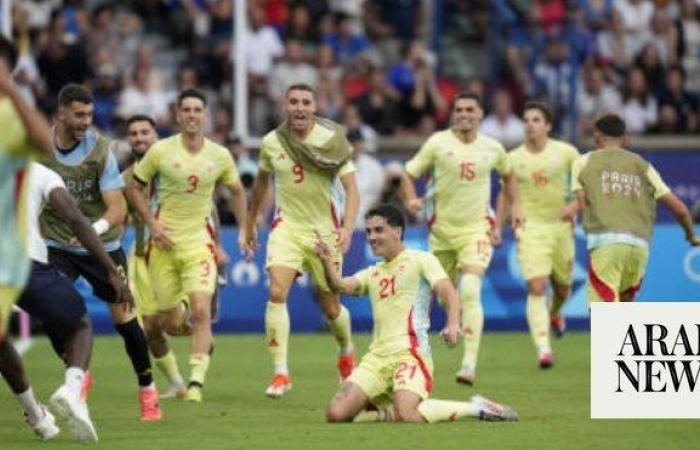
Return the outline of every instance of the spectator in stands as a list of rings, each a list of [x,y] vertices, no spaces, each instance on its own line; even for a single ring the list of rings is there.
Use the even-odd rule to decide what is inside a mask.
[[[344,106],[342,114],[342,124],[348,132],[353,131],[358,131],[362,136],[363,143],[362,150],[368,153],[374,154],[377,152],[378,144],[378,137],[377,133],[372,126],[364,122],[363,121],[356,105],[350,103]]]
[[[390,85],[398,91],[404,96],[408,94],[414,90],[416,72],[418,65],[429,65],[432,67],[431,61],[435,61],[427,51],[421,41],[416,40],[408,43],[404,46],[403,57],[402,61],[390,67],[387,78]]]
[[[94,126],[103,132],[109,133],[112,129],[114,125],[114,118],[118,105],[121,86],[119,82],[117,68],[111,65],[103,65],[98,68],[93,90],[94,101],[93,122]]]
[[[657,47],[652,43],[650,42],[643,47],[641,52],[635,59],[635,65],[641,69],[644,73],[649,90],[656,95],[662,91],[664,82],[664,67],[662,64]]]
[[[319,77],[316,92],[316,99],[317,113],[321,116],[335,120],[338,120],[344,105],[344,100],[341,89],[339,84],[327,75],[323,75]]]
[[[578,83],[577,92],[577,102],[579,126],[579,132],[585,134],[593,133],[594,127],[594,121],[598,119],[601,115],[608,112],[619,111],[622,106],[622,99],[617,89],[605,80],[601,69],[597,66],[590,64],[585,66],[582,75],[582,81]]]
[[[148,72],[143,66],[136,69],[129,84],[120,96],[117,108],[116,115],[124,119],[136,114],[145,114],[155,119],[157,123],[166,122],[169,120],[169,102],[166,94],[151,84]]]
[[[669,104],[659,105],[658,120],[654,126],[647,130],[648,133],[661,134],[676,134],[685,132],[685,127],[673,106]]]
[[[209,138],[215,142],[222,145],[226,144],[229,140],[229,135],[233,127],[233,123],[230,105],[225,103],[218,103],[214,109],[211,132],[209,134]]]
[[[424,133],[436,129],[436,116],[443,112],[447,106],[441,94],[438,89],[433,72],[427,64],[422,61],[415,65],[414,84],[412,91],[401,99],[399,117],[401,126],[408,132],[420,132]]]
[[[318,48],[316,65],[319,77],[322,76],[327,77],[334,80],[334,82],[339,83],[343,74],[343,70],[338,64],[335,58],[332,48],[326,44],[322,44]]]
[[[698,132],[698,111],[699,103],[698,96],[687,91],[684,86],[684,74],[681,66],[671,66],[665,74],[665,85],[663,91],[657,98],[660,107],[669,106],[674,110],[677,122],[676,127],[680,133]]]
[[[425,31],[424,17],[426,13],[423,9],[424,2],[420,0],[374,0],[365,2],[365,24],[368,34],[373,41],[386,41],[397,40],[401,42],[406,42],[423,36]]]
[[[388,84],[384,72],[374,67],[370,74],[370,87],[369,91],[358,99],[356,104],[363,121],[371,125],[379,134],[384,135],[392,134],[396,126],[398,101],[400,97],[397,91]]]
[[[497,140],[507,148],[512,148],[523,141],[525,136],[524,123],[518,116],[513,113],[512,100],[510,93],[505,90],[499,89],[494,94],[492,98],[491,113],[486,116],[481,124],[480,131],[489,136]]]
[[[649,37],[649,42],[656,47],[661,64],[666,67],[677,63],[678,31],[673,25],[673,23],[664,10],[656,9],[652,17],[651,24],[651,33]]]
[[[635,45],[625,32],[624,24],[619,12],[614,11],[611,17],[611,24],[610,29],[599,32],[597,38],[597,53],[599,58],[606,62],[614,64],[617,69],[626,70],[629,66],[636,52]]]
[[[631,69],[624,92],[624,101],[622,114],[627,125],[627,131],[631,134],[640,134],[645,132],[656,124],[658,118],[657,103],[655,99],[649,91],[646,78],[644,72],[639,68],[636,67]]]
[[[275,60],[283,55],[284,51],[283,45],[275,29],[266,24],[265,10],[256,2],[251,2],[249,5],[249,27],[246,31],[246,59],[249,77],[255,81],[259,81],[266,82],[267,78],[270,74]]]
[[[318,45],[320,39],[318,31],[320,29],[312,24],[310,13],[308,7],[305,3],[296,3],[290,7],[288,20],[284,29],[283,36],[286,41],[293,39],[299,42],[303,48],[306,54],[312,54]]]
[[[68,40],[63,14],[59,9],[52,13],[46,45],[38,54],[37,63],[40,73],[46,84],[48,97],[56,98],[61,87],[71,82],[84,83],[91,75],[86,52],[80,41],[74,42]]]
[[[595,32],[597,32],[608,28],[611,21],[613,10],[613,0],[578,0],[578,5],[581,9],[584,15],[585,22],[588,27]]]
[[[569,48],[562,36],[552,36],[547,41],[545,48],[545,58],[535,65],[531,92],[532,96],[545,96],[552,109],[555,131],[561,132],[563,123],[567,121],[571,111],[569,94],[571,77],[573,69],[569,61]]]
[[[364,215],[368,210],[379,202],[384,188],[384,169],[379,161],[372,156],[368,155],[365,149],[365,141],[361,132],[357,129],[350,129],[347,134],[348,140],[353,148],[353,153],[352,157],[356,168],[356,178],[360,200],[355,228],[364,228]]]
[[[334,27],[333,31],[323,36],[323,42],[332,48],[335,58],[341,65],[345,65],[351,62],[355,57],[369,49],[369,42],[363,35],[354,31],[353,29],[351,17],[342,12],[337,12],[334,17]]]
[[[688,84],[687,88],[696,92],[700,92],[700,7],[695,0],[682,0],[680,17],[676,24],[678,31],[679,46],[678,47],[680,60],[683,68],[688,76]]]
[[[652,2],[648,0],[618,0],[614,2],[614,6],[622,22],[622,26],[631,46],[632,54],[637,54],[641,49],[647,40],[652,18],[654,11],[654,6]]]
[[[298,83],[304,83],[312,86],[316,86],[318,79],[318,72],[316,68],[304,61],[304,50],[300,41],[293,39],[287,40],[285,54],[283,60],[275,64],[270,77],[269,90],[270,95],[274,101],[279,102],[283,97],[288,87],[293,84]]]

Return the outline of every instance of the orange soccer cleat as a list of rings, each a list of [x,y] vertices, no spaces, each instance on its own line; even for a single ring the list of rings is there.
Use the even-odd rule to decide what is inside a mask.
[[[291,377],[287,374],[276,374],[273,378],[270,384],[267,388],[265,392],[268,397],[273,398],[279,398],[291,390],[292,386]]]
[[[159,421],[162,417],[162,412],[159,405],[159,398],[158,393],[154,386],[150,388],[140,389],[139,395],[141,418],[140,416],[141,421],[146,422]]]

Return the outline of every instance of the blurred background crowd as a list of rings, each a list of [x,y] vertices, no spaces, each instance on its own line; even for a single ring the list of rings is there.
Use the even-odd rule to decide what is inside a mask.
[[[594,118],[608,110],[622,112],[631,133],[687,134],[700,132],[700,0],[248,0],[247,9],[246,50],[250,135],[262,136],[280,120],[280,102],[287,85],[302,81],[316,87],[319,114],[341,122],[351,131],[362,195],[372,199],[391,194],[395,164],[381,165],[380,139],[387,136],[423,137],[448,123],[450,102],[459,91],[469,89],[483,94],[487,106],[481,130],[511,147],[524,139],[524,126],[519,116],[525,99],[546,99],[554,110],[556,134],[573,142],[590,133]],[[22,55],[16,75],[26,97],[50,117],[56,109],[56,96],[61,86],[71,81],[87,84],[95,93],[95,126],[108,135],[122,137],[124,120],[134,112],[153,115],[163,136],[174,131],[173,106],[178,90],[196,86],[208,93],[212,118],[209,133],[214,140],[228,146],[243,165],[241,172],[251,180],[256,170],[240,141],[233,134],[234,0],[14,0],[13,5],[13,34]]]

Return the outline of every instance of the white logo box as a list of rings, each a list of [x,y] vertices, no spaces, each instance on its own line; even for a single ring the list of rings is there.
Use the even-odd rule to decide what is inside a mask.
[[[596,302],[591,305],[591,418],[700,418],[700,302],[650,302],[612,303]],[[667,335],[661,339],[665,329]]]

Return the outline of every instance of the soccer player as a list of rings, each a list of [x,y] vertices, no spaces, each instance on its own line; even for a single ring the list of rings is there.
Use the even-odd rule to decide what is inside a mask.
[[[314,230],[319,230],[332,248],[334,263],[341,267],[343,254],[349,248],[359,201],[350,146],[341,127],[332,121],[317,117],[315,94],[310,86],[296,83],[287,89],[284,102],[285,121],[275,130],[268,133],[262,140],[259,162],[259,171],[254,182],[250,210],[244,232],[246,249],[253,252],[257,247],[255,221],[269,185],[270,175],[275,174],[276,211],[267,245],[266,265],[270,280],[270,291],[265,316],[266,342],[274,363],[274,376],[265,393],[272,398],[279,398],[291,389],[292,383],[287,363],[290,323],[286,303],[289,291],[296,277],[303,271],[309,271],[315,284],[315,292],[327,321],[339,347],[338,369],[342,380],[348,377],[354,365],[354,355],[349,311],[340,303],[339,295],[330,291],[324,276],[321,262],[314,250],[315,239]],[[342,225],[336,213],[333,197],[338,178],[345,192],[345,212]]]
[[[633,301],[641,286],[647,263],[649,246],[656,214],[656,204],[659,200],[669,208],[685,232],[685,238],[691,246],[700,246],[700,240],[694,230],[691,216],[685,204],[672,193],[653,166],[638,155],[625,149],[626,141],[626,125],[623,119],[615,114],[606,114],[595,122],[594,136],[598,149],[584,155],[575,161],[572,170],[572,188],[576,193],[579,208],[582,212],[583,226],[587,234],[587,244],[590,259],[587,291],[589,302],[602,301]]]
[[[464,352],[461,367],[456,375],[457,382],[473,386],[484,317],[480,298],[482,279],[491,259],[494,245],[501,243],[500,229],[491,227],[490,212],[491,171],[495,170],[499,173],[511,210],[511,220],[515,228],[524,221],[520,208],[515,177],[508,163],[505,149],[499,142],[479,132],[478,128],[483,115],[482,99],[478,94],[466,92],[457,96],[452,109],[452,126],[448,129],[434,133],[423,145],[416,155],[406,164],[402,185],[402,189],[407,208],[417,215],[424,209],[424,201],[416,197],[414,181],[426,172],[430,173],[434,191],[432,202],[427,205],[430,250],[439,260],[457,287],[462,309],[462,329],[464,337]]]
[[[545,103],[532,101],[525,104],[523,116],[526,128],[526,141],[508,154],[508,162],[516,177],[523,211],[528,220],[526,225],[515,230],[518,260],[527,284],[527,318],[533,342],[538,353],[538,360],[541,368],[550,368],[554,362],[549,337],[550,314],[547,309],[546,295],[549,280],[551,282],[553,293],[551,312],[551,321],[554,331],[560,335],[564,330],[563,318],[559,313],[570,292],[575,248],[573,230],[577,205],[576,201],[567,202],[570,192],[569,181],[572,163],[579,155],[577,149],[568,143],[550,138],[552,123],[551,109]],[[504,200],[504,196],[499,194],[499,202]]]
[[[52,266],[48,265],[47,249],[39,230],[39,216],[45,205],[50,203],[108,274],[110,282],[122,302],[131,302],[130,292],[113,261],[104,250],[100,240],[90,223],[81,213],[59,175],[39,163],[32,163],[28,172],[29,182],[28,188],[27,219],[29,235],[29,255],[32,261],[32,268],[29,280],[18,301],[18,306],[42,322],[51,337],[57,352],[66,362],[65,382],[51,397],[52,407],[69,421],[69,427],[79,440],[85,442],[97,442],[97,434],[90,418],[86,402],[86,384],[91,383],[86,377],[92,350],[92,333],[91,324],[82,298],[72,283]],[[0,371],[14,392],[22,399],[29,387],[19,361],[19,356],[8,342],[2,342]],[[33,419],[42,410],[31,406],[31,402],[20,401],[26,406],[25,411],[36,432],[47,440],[59,432],[48,413],[39,421]]]
[[[333,292],[355,296],[368,295],[372,304],[374,323],[373,338],[368,352],[331,401],[327,410],[327,421],[332,422],[345,422],[354,420],[362,410],[372,406],[381,407],[384,401],[391,400],[393,404],[393,419],[400,422],[430,422],[451,421],[461,417],[477,417],[483,420],[517,420],[517,414],[510,408],[475,395],[469,402],[429,399],[433,381],[433,366],[428,336],[429,326],[429,306],[433,291],[446,302],[447,323],[441,334],[449,347],[457,345],[460,332],[458,295],[436,256],[426,252],[405,249],[402,241],[405,225],[404,218],[398,209],[389,205],[381,205],[369,210],[366,215],[366,232],[373,254],[381,258],[380,262],[343,279],[335,267],[330,247],[319,238],[315,248],[323,262],[324,274]]]
[[[0,327],[0,341],[5,333],[5,327],[13,306],[28,278],[30,267],[23,241],[25,217],[22,212],[24,208],[24,172],[29,155],[51,152],[51,139],[49,127],[41,114],[27,104],[13,82],[11,74],[17,60],[17,51],[11,42],[0,35],[0,121],[3,125],[3,131],[0,135]]]
[[[146,225],[131,206],[128,211],[135,231],[135,242],[128,260],[128,275],[135,302],[143,321],[143,326],[155,364],[170,382],[170,387],[160,395],[161,399],[176,397],[185,398],[187,389],[180,373],[175,355],[169,347],[167,333],[171,335],[189,335],[191,330],[183,321],[185,317],[185,304],[176,300],[182,300],[184,294],[172,299],[165,305],[166,309],[161,311],[150,282],[146,258],[148,235]],[[127,119],[127,141],[131,150],[130,163],[124,170],[122,175],[127,185],[131,183],[136,165],[145,155],[148,150],[158,139],[154,120],[146,115],[134,115]],[[155,182],[151,181],[145,190],[146,199],[152,211],[157,197]]]
[[[60,90],[58,98],[58,109],[54,134],[55,147],[52,158],[44,158],[43,163],[62,177],[71,195],[77,202],[82,213],[91,221],[95,230],[102,240],[104,248],[114,261],[121,274],[126,278],[126,257],[120,242],[122,226],[126,212],[124,197],[122,191],[124,184],[119,172],[116,160],[111,150],[112,142],[91,129],[94,105],[92,94],[82,86],[75,84],[68,84]],[[41,232],[49,247],[49,262],[73,281],[81,275],[91,285],[96,296],[107,303],[113,323],[123,340],[139,385],[140,416],[142,421],[158,421],[162,415],[158,401],[158,394],[153,381],[146,339],[143,331],[129,305],[120,302],[117,294],[109,282],[108,274],[77,241],[66,223],[61,220],[57,211],[48,204],[41,217]]]
[[[150,229],[151,240],[145,256],[159,312],[168,312],[180,307],[181,293],[185,293],[189,298],[192,339],[190,363],[191,370],[186,399],[201,403],[203,387],[212,349],[211,303],[217,280],[216,254],[215,243],[208,222],[212,207],[212,194],[217,182],[222,182],[233,191],[232,211],[239,223],[245,223],[246,211],[245,194],[234,162],[228,150],[205,138],[203,132],[208,119],[206,98],[200,90],[186,89],[179,94],[177,102],[177,119],[181,132],[154,144],[135,168],[128,192],[130,202]],[[157,176],[158,206],[155,214],[149,209],[144,196],[145,187]]]

